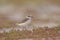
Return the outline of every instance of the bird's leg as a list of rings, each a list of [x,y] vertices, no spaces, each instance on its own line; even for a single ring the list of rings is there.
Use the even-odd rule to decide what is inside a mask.
[[[24,30],[25,30],[25,27],[21,28]]]
[[[25,30],[27,28],[24,26],[22,26],[22,29]]]

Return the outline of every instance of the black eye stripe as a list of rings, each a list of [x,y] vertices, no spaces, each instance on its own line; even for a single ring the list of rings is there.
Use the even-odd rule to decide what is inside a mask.
[[[32,16],[27,16],[30,17]]]

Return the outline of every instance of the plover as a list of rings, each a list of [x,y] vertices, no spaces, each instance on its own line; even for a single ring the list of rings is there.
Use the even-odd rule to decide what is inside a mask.
[[[32,19],[32,15],[28,15],[30,16],[26,16],[25,20],[24,20],[20,23],[16,23],[16,25],[22,27],[20,28],[25,28],[31,23]]]

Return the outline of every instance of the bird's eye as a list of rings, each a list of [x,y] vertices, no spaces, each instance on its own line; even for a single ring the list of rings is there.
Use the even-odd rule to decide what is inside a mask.
[[[30,17],[29,15],[28,17]]]

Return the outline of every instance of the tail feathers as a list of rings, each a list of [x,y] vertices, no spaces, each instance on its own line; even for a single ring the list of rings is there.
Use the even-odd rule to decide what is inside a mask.
[[[21,24],[17,23],[15,24],[18,26],[23,26],[25,24],[23,23],[19,23]]]

